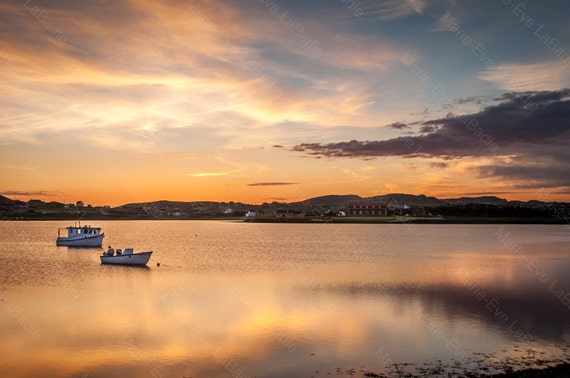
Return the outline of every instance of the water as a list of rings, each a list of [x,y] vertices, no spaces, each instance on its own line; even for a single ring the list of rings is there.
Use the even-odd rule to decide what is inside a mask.
[[[0,222],[0,335],[0,377],[34,376],[117,377],[301,377],[395,375],[405,372],[422,376],[492,372],[550,365],[569,360],[570,326],[570,232],[568,227],[527,225],[405,225],[269,224],[213,221],[106,221],[90,223],[104,228],[106,245],[155,251],[147,268],[103,266],[98,259],[102,249],[71,249],[54,246],[58,227],[69,225],[65,222]]]

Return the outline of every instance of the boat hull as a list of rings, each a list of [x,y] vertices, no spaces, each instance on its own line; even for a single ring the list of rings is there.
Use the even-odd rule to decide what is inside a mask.
[[[101,262],[102,264],[123,265],[146,265],[150,259],[152,251],[148,252],[144,252],[131,254],[110,256],[100,256]]]
[[[101,247],[103,242],[104,234],[100,234],[96,235],[78,238],[58,237],[56,243],[57,246],[80,247]]]

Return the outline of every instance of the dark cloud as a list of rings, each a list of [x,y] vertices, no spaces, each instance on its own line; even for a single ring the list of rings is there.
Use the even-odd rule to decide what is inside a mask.
[[[435,168],[440,168],[442,169],[447,168],[448,164],[443,162],[431,162],[430,165],[430,167]]]
[[[433,133],[437,131],[437,127],[432,125],[424,125],[420,127],[420,133]]]
[[[482,103],[487,101],[489,99],[488,98],[480,96],[470,96],[472,97],[460,98],[454,101],[455,103],[460,105],[468,103],[471,103],[482,104]]]
[[[524,92],[514,92],[506,93],[499,97],[494,99],[496,101],[501,101],[506,100],[517,101],[522,103],[526,105],[531,105],[534,103],[539,103],[549,101],[558,101],[566,97],[570,96],[570,89],[562,89],[564,90],[556,91],[534,92],[530,91]]]
[[[507,165],[500,165],[486,166],[478,168],[479,174],[484,177],[497,177],[513,181],[519,182],[516,187],[522,189],[536,189],[544,187],[570,187],[570,168],[566,164],[562,164],[552,161],[544,163],[531,165],[527,163],[520,164],[516,162],[512,162]]]
[[[8,196],[54,196],[61,195],[61,193],[57,193],[46,191],[2,191],[4,192],[0,192],[1,195]]]
[[[495,158],[493,164],[474,168],[474,172],[480,177],[501,179],[512,183],[511,187],[521,189],[558,188],[562,190],[570,187],[570,154],[567,149],[570,143],[570,88],[558,91],[507,93],[499,98],[501,103],[486,107],[476,113],[459,116],[448,114],[445,118],[429,120],[422,123],[418,134],[378,141],[352,141],[323,144],[319,143],[304,143],[293,147],[293,151],[301,152],[310,157],[345,158],[371,159],[384,156],[390,156],[453,159],[472,157],[480,157]],[[446,168],[446,163],[432,163],[432,168]]]
[[[246,185],[251,186],[279,186],[292,185],[296,185],[299,183],[289,182],[263,182],[261,183],[251,183]]]
[[[500,153],[513,154],[524,152],[529,148],[549,149],[555,146],[567,145],[570,140],[570,99],[570,89],[560,91],[538,92],[528,92],[521,94],[504,94],[500,104],[487,107],[476,113],[458,116],[451,114],[444,118],[431,120],[423,122],[420,131],[425,134],[406,137],[401,137],[378,141],[360,141],[356,140],[324,144],[320,143],[305,143],[294,146],[292,151],[301,152],[313,157],[346,158],[356,158],[367,159],[384,156],[421,157],[436,157],[448,159],[481,156],[494,156]]]
[[[390,125],[389,126],[395,129],[408,129],[411,127],[406,124],[400,122],[396,122]]]

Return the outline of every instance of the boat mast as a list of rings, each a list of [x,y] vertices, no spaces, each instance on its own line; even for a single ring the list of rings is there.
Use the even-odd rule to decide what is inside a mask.
[[[77,219],[75,223],[77,228],[80,228],[81,226],[81,214],[78,207],[77,206],[76,204],[76,211]]]

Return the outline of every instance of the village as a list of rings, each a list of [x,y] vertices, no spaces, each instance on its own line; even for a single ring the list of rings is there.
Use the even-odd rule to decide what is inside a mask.
[[[288,203],[278,202],[266,202],[256,205],[233,202],[196,201],[192,202],[168,201],[161,201],[127,204],[115,207],[86,204],[80,200],[74,203],[46,202],[40,199],[22,201],[0,196],[0,218],[4,220],[35,220],[82,219],[104,220],[123,219],[226,219],[267,222],[299,222],[319,220],[333,220],[339,222],[398,222],[507,223],[549,223],[568,224],[570,217],[570,205],[563,203],[549,203],[538,201],[508,201],[494,197],[442,200],[432,197],[409,195],[389,195],[371,198],[363,198],[353,195],[333,195],[313,198],[304,201]]]

